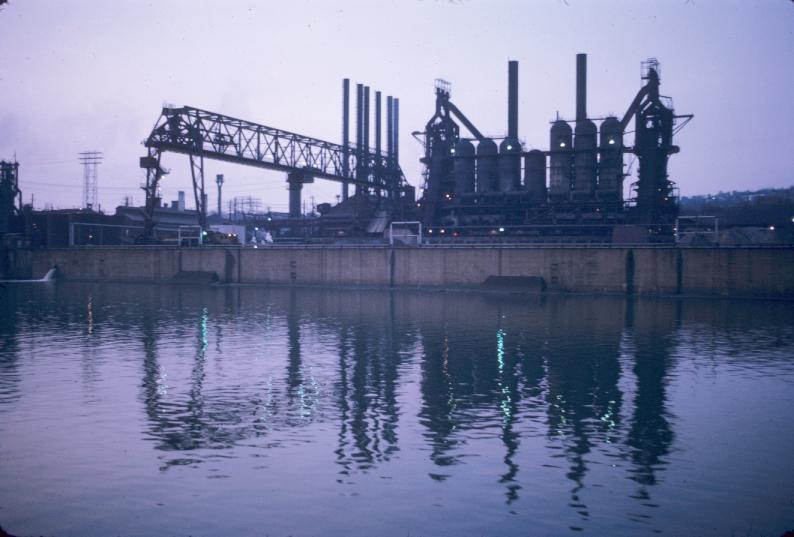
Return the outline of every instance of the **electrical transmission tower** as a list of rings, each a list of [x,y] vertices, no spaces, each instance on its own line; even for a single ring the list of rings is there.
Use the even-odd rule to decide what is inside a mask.
[[[98,164],[102,162],[104,153],[96,151],[79,152],[79,160],[83,167],[83,207],[89,209],[93,209],[98,206]]]

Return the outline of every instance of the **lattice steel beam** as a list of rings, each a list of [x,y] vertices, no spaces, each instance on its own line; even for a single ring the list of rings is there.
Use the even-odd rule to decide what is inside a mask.
[[[195,108],[186,106],[178,108],[164,108],[152,132],[144,143],[146,147],[162,152],[169,151],[288,172],[300,171],[316,177],[341,182],[347,182],[387,190],[396,196],[399,188],[404,182],[404,176],[397,163],[378,174],[370,163],[377,162],[377,153],[372,150],[347,150],[341,145]],[[357,177],[356,170],[369,170],[364,177]]]

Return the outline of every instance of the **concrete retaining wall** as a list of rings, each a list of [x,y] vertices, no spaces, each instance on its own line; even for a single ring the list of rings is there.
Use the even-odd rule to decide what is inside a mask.
[[[65,279],[83,280],[150,282],[168,282],[180,271],[214,271],[223,283],[237,283],[446,287],[479,286],[490,276],[529,276],[542,278],[548,290],[570,292],[755,296],[794,298],[794,248],[709,248],[687,249],[665,248],[545,247],[434,247],[412,248],[350,247],[204,248],[146,247],[81,247],[17,252],[14,261],[16,277],[39,277],[56,264]]]

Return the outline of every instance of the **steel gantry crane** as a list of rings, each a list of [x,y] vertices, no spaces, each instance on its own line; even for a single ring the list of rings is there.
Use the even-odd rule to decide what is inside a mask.
[[[303,185],[318,178],[355,185],[358,192],[374,192],[392,201],[398,200],[405,184],[405,179],[394,154],[390,151],[385,155],[362,144],[350,145],[346,139],[342,145],[187,106],[179,107],[164,107],[152,131],[144,143],[148,156],[140,158],[140,166],[148,172],[143,188],[146,194],[144,238],[151,238],[154,225],[154,210],[159,204],[157,193],[160,181],[167,172],[160,164],[162,152],[175,152],[189,155],[194,196],[200,226],[205,230],[207,213],[204,174],[204,158],[287,172],[290,218],[299,218],[301,213],[301,192]],[[397,132],[389,132],[390,138]]]

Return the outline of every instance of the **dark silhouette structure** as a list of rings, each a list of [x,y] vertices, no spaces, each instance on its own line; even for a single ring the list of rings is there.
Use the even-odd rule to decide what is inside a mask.
[[[576,73],[576,120],[571,122],[559,118],[551,124],[549,150],[525,150],[518,136],[518,62],[508,63],[508,130],[498,146],[493,138],[485,137],[452,102],[449,83],[437,79],[435,112],[420,135],[424,135],[426,176],[424,195],[419,203],[419,214],[430,235],[447,238],[459,236],[520,239],[537,241],[586,240],[612,241],[615,226],[630,224],[647,228],[648,241],[672,239],[674,222],[678,212],[677,191],[667,172],[668,157],[680,150],[673,143],[673,135],[691,119],[693,115],[675,115],[670,99],[659,95],[659,64],[654,58],[643,63],[643,85],[622,119],[615,117],[600,118],[600,130],[587,113],[586,54],[578,54]],[[639,180],[632,186],[634,194],[629,200],[623,200],[624,156],[627,152],[635,154],[639,162]],[[632,118],[636,122],[634,146],[624,146],[624,136]],[[470,136],[462,136],[456,119],[464,126]]]

